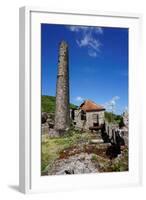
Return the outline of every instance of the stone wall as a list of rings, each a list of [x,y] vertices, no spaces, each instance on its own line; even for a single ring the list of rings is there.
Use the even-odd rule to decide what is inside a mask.
[[[99,123],[99,125],[103,124],[104,122],[104,111],[97,111],[99,112],[95,111],[97,112],[88,112],[86,113],[87,121],[87,126],[88,128],[93,126],[94,123]]]
[[[104,123],[104,111],[88,112],[86,112],[86,120],[81,120],[81,110],[75,110],[74,113],[75,113],[74,120],[74,124],[76,128],[83,129],[87,129],[88,131],[89,127],[93,127],[93,124],[98,122],[99,124],[100,125]],[[98,119],[97,117],[98,114]]]
[[[86,122],[82,120],[81,119],[81,110],[75,110],[74,113],[74,120],[73,120],[75,127],[81,129],[85,127],[86,127]]]
[[[42,119],[41,118],[42,123],[41,124],[41,133],[42,135],[47,134],[49,134],[49,131],[54,128],[54,116],[55,118],[54,113],[51,113],[43,112],[41,117]]]
[[[128,127],[129,123],[129,116],[127,111],[123,113],[123,121],[126,127]]]

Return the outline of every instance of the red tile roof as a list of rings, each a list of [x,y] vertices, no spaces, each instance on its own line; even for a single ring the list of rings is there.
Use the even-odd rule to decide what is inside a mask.
[[[80,105],[80,109],[81,109],[86,112],[98,111],[102,111],[106,109],[102,106],[97,104],[90,100],[86,100]]]

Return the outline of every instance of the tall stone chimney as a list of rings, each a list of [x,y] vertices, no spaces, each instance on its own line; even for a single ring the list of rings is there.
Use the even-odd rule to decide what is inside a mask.
[[[67,129],[68,128],[69,128],[70,119],[69,110],[69,76],[68,57],[68,46],[66,42],[64,41],[63,40],[60,44],[59,51],[58,70],[57,81],[56,96],[56,100],[55,119],[55,131],[57,131],[59,135],[60,135],[64,134]]]

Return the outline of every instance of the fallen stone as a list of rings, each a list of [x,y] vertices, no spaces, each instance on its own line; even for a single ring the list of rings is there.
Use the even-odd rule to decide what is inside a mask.
[[[111,143],[101,143],[103,144],[99,144],[99,148],[103,149],[107,148],[111,146]]]
[[[93,139],[89,142],[92,144],[98,144],[103,143],[103,140],[101,139]]]
[[[54,129],[50,129],[48,132],[49,137],[59,137],[59,132]]]

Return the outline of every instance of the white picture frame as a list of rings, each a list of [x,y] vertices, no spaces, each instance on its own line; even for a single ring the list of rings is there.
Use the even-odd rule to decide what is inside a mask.
[[[142,17],[140,14],[106,12],[88,11],[58,11],[47,9],[28,7],[20,8],[20,86],[20,149],[19,147],[20,155],[19,160],[20,168],[20,191],[24,193],[43,192],[69,190],[82,188],[87,189],[92,188],[125,186],[140,185],[142,181],[142,140],[141,119],[140,108],[142,96],[140,89],[142,82],[140,75],[143,68],[141,54],[141,47],[142,43],[141,39]],[[81,25],[94,25],[112,27],[125,27],[129,28],[129,119],[130,123],[129,132],[129,172],[119,172],[105,173],[81,175],[65,176],[51,176],[41,177],[40,172],[40,126],[41,128],[40,119],[40,82],[41,78],[40,73],[40,23],[70,24]]]

